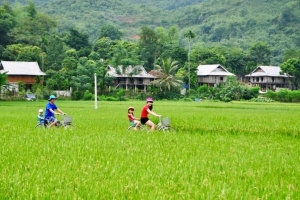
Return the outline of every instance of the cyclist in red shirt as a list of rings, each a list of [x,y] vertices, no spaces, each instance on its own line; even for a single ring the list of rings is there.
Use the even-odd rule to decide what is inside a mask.
[[[161,117],[161,115],[159,115],[152,111],[153,107],[153,100],[150,96],[148,99],[147,97],[146,103],[147,103],[143,108],[141,112],[141,123],[147,125],[150,129],[152,132],[155,128],[155,124],[150,120],[149,121],[148,114],[150,114],[157,117]]]

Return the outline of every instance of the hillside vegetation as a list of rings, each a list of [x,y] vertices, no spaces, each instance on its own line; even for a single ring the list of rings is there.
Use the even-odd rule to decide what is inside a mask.
[[[254,0],[250,1],[236,0],[212,0],[197,1],[193,0],[187,1],[179,0],[181,1],[168,0],[163,1],[111,0],[99,0],[95,1],[85,0],[48,0],[39,8],[43,11],[49,14],[57,19],[60,25],[60,29],[65,30],[72,26],[76,27],[87,32],[90,37],[90,40],[95,41],[99,30],[104,24],[113,24],[123,33],[123,37],[133,41],[139,33],[142,26],[156,27],[161,26],[167,28],[173,25],[178,26],[181,35],[188,30],[193,30],[196,34],[194,45],[206,46],[214,46],[218,45],[227,46],[236,46],[245,49],[250,47],[255,41],[264,41],[270,45],[272,52],[272,64],[279,64],[282,60],[283,52],[288,49],[299,48],[300,44],[299,28],[298,24],[300,20],[300,5],[299,1],[289,0]]]
[[[190,83],[190,89],[198,89],[197,77],[194,72],[199,64],[220,64],[239,77],[241,81],[243,76],[250,73],[259,65],[280,65],[282,71],[296,77],[293,84],[297,88],[300,83],[300,40],[298,23],[300,22],[300,2],[291,0],[275,1],[265,0],[261,1],[255,0],[250,1],[234,0],[217,0],[213,1],[205,0],[198,2],[194,0],[185,1],[179,0],[160,1],[114,0],[41,0],[25,2],[12,0],[8,3],[0,4],[0,60],[25,61],[37,61],[48,75],[45,79],[46,86],[49,90],[56,89],[77,88],[82,97],[84,92],[93,88],[91,77],[95,73],[100,74],[99,81],[103,93],[113,84],[105,76],[107,65],[117,66],[142,65],[148,71],[152,70],[158,65],[168,69],[161,61],[171,59],[179,63],[171,75],[185,84]],[[175,93],[180,88],[173,88]]]

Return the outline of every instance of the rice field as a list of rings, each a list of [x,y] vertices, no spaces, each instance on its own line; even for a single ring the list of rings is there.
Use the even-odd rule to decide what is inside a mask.
[[[145,102],[139,101],[115,102],[98,102],[98,109],[94,109],[94,101],[62,101],[58,99],[56,103],[62,110],[73,117],[74,130],[57,128],[45,129],[35,129],[38,108],[45,108],[46,101],[30,102],[0,102],[0,199],[300,199],[300,161],[299,118],[300,108],[299,104],[264,103],[234,102],[230,103],[214,102],[182,102],[160,101],[154,102],[154,111],[159,114],[170,117],[172,126],[176,127],[177,133],[128,131],[127,107],[135,106],[134,114],[138,117]],[[153,121],[158,122],[157,118],[151,117]]]

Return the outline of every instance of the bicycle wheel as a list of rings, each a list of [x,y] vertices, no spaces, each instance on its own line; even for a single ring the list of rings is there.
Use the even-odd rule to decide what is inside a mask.
[[[75,129],[75,126],[71,124],[65,124],[67,125],[63,125],[64,129],[66,129],[70,130]]]
[[[132,130],[134,130],[134,126],[129,126],[127,129],[127,131]]]
[[[130,130],[138,131],[138,130],[142,131],[146,130],[145,127],[146,126],[141,125],[137,127],[137,130],[133,129],[136,127],[134,126],[130,126],[126,129],[129,131]]]
[[[42,124],[38,123],[35,127],[36,128],[46,128],[48,127],[44,124]]]
[[[169,126],[164,126],[162,129],[163,132],[168,133],[173,133],[177,131],[173,128],[174,127]]]

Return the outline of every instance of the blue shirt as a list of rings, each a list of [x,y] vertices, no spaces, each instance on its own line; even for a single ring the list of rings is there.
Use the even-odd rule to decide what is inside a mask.
[[[54,110],[53,111],[57,110],[57,106],[53,103],[53,104],[49,102],[46,106],[45,117],[47,119],[51,118],[52,116],[52,118],[55,117],[54,113],[51,112],[50,109]]]
[[[38,123],[43,124],[44,122],[44,116],[42,115],[38,115]]]

